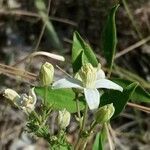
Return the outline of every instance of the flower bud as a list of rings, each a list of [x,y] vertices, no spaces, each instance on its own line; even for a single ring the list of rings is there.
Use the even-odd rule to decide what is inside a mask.
[[[97,73],[97,68],[94,68],[90,63],[86,63],[88,64],[83,65],[79,71],[78,73],[78,77],[79,75],[81,79],[82,79],[83,83],[86,88],[93,88],[94,87],[97,75],[96,71]]]
[[[15,91],[11,89],[5,89],[3,95],[4,97],[14,102],[16,101],[16,99],[20,98],[19,94]]]
[[[52,83],[54,75],[54,69],[53,65],[47,62],[45,63],[41,66],[40,73],[40,81],[42,85],[43,86],[47,86]]]
[[[113,103],[109,104],[108,104],[104,106],[99,108],[100,109],[96,112],[95,117],[95,119],[97,123],[102,123],[102,124],[109,121],[110,119],[113,115],[115,111],[115,109],[113,105]]]
[[[58,118],[58,124],[61,129],[64,129],[69,125],[71,116],[69,112],[65,109],[61,111],[59,111]]]

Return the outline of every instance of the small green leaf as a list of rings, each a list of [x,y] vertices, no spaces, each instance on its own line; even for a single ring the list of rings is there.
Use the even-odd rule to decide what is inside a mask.
[[[74,94],[73,90],[69,89],[50,89],[49,87],[47,97],[47,102],[51,105],[53,109],[60,110],[64,109],[65,107],[70,113],[74,113],[78,111],[77,110],[75,98],[75,92]],[[40,97],[41,95],[41,98],[44,98],[45,88],[41,87],[37,87],[36,86],[35,91]],[[84,101],[79,100],[79,106],[80,110],[83,110],[85,108],[85,104]]]
[[[110,11],[105,25],[104,29],[102,33],[102,48],[104,52],[105,57],[107,61],[108,65],[111,71],[113,64],[114,58],[116,50],[117,38],[116,31],[115,16],[117,10],[119,6],[120,5],[117,5],[113,7]]]
[[[101,131],[102,132],[97,133],[95,140],[93,145],[92,150],[104,150],[104,145],[106,137],[107,133],[106,135],[106,130],[104,126],[103,127]]]
[[[98,63],[98,62],[94,53],[90,46],[85,42],[79,34],[78,32],[75,32],[73,38],[72,56],[72,60],[73,70],[75,74],[79,69],[80,69],[83,64],[83,63],[87,62],[86,63],[88,62],[90,63],[95,67],[97,67]]]
[[[149,93],[143,88],[139,85],[138,86],[135,90],[131,97],[131,100],[137,102],[143,102],[150,103],[150,93]],[[125,88],[126,87],[133,82],[128,80],[122,79],[112,79],[113,81]]]
[[[136,83],[133,83],[127,86],[123,91],[124,92],[121,92],[113,90],[106,91],[102,96],[101,99],[101,106],[103,106],[107,104],[113,103],[113,104],[115,108],[115,112],[113,116],[113,118],[117,116],[121,113],[128,101],[132,96],[132,94],[133,94],[135,90],[138,85],[138,83],[134,82]]]

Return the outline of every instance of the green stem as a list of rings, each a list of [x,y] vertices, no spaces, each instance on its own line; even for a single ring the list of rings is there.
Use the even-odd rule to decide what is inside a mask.
[[[94,121],[91,126],[88,132],[88,134],[89,134],[87,138],[83,139],[82,143],[80,145],[82,144],[82,150],[85,150],[86,148],[86,146],[88,142],[90,135],[91,137],[92,131],[97,124],[96,121]]]
[[[81,132],[84,131],[87,117],[88,109],[88,105],[86,103],[84,114],[82,125],[81,130]]]
[[[81,120],[82,122],[81,117],[79,106],[78,93],[74,93],[76,94],[75,98],[77,110],[77,112],[79,120],[80,127],[81,129]]]
[[[77,142],[75,146],[75,150],[78,150],[85,139],[86,138],[82,138],[82,134],[85,128],[87,116],[88,110],[88,105],[86,104],[85,108],[84,115],[82,123],[82,126],[80,130],[79,135]],[[84,147],[86,146],[85,144]]]
[[[49,86],[45,86],[44,97],[44,107],[46,105],[47,99],[48,87]]]
[[[97,124],[96,121],[94,121],[91,126],[89,131],[88,132],[90,135],[92,131]]]

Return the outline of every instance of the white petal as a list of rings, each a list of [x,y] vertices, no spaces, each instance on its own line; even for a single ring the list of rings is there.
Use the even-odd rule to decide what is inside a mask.
[[[66,88],[76,88],[83,89],[82,84],[80,81],[73,78],[64,78],[59,80],[55,82],[54,81],[53,88],[53,89]]]
[[[98,108],[100,101],[100,94],[97,89],[92,89],[84,88],[84,93],[86,101],[91,111],[92,110]]]
[[[122,92],[123,90],[123,88],[117,84],[107,79],[99,79],[101,80],[97,80],[96,83],[95,87],[98,88],[102,88],[111,89],[118,90]]]
[[[100,68],[97,72],[97,80],[104,79],[105,78],[105,74],[103,70],[101,69]]]

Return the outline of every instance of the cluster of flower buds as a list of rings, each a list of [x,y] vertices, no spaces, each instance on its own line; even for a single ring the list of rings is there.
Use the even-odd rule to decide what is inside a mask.
[[[24,94],[26,93],[20,95],[15,91],[11,89],[5,89],[3,95],[6,98],[10,100],[15,104],[13,105],[15,105],[24,111],[24,112],[29,113],[34,110],[35,106],[37,100],[36,95],[34,91],[34,88],[30,89],[28,96],[27,94]],[[40,73],[40,81],[42,86],[47,86],[51,84],[53,80],[54,74],[54,68],[52,64],[51,66],[51,64],[47,62],[45,63],[41,66]]]
[[[24,112],[29,113],[34,110],[35,106],[37,100],[36,95],[34,91],[34,88],[30,89],[28,96],[27,94],[25,94],[19,95],[17,92],[11,89],[5,89],[4,94],[3,92],[3,96],[10,100],[18,107],[24,111]]]

